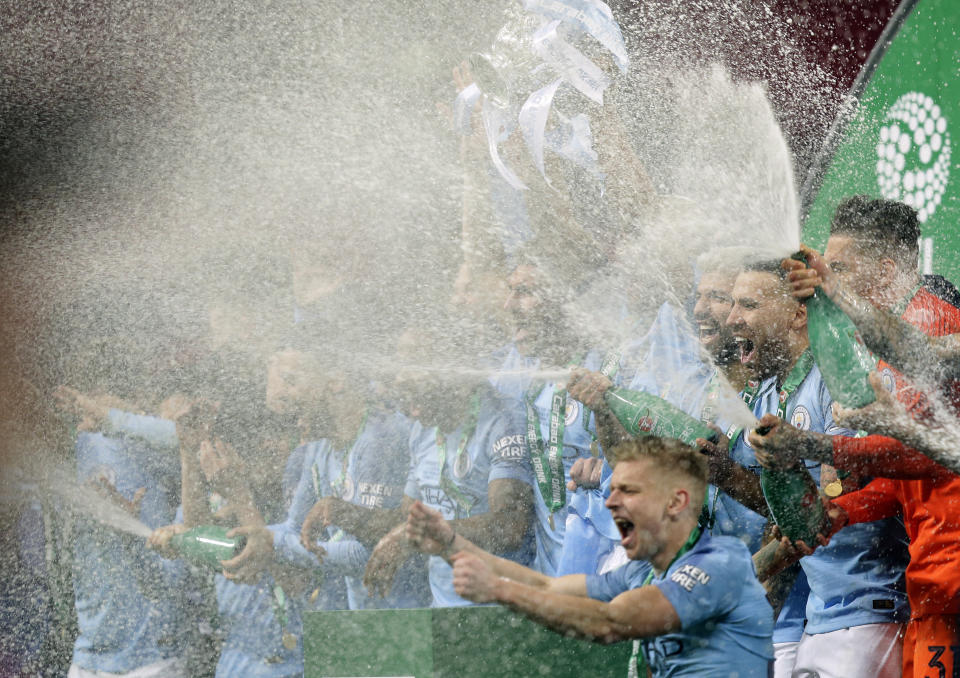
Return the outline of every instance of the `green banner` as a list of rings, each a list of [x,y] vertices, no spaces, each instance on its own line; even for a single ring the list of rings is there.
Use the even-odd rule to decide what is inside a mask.
[[[960,14],[956,0],[905,0],[899,7],[853,87],[852,96],[860,101],[851,119],[835,124],[819,163],[807,179],[802,192],[808,214],[803,233],[804,242],[822,249],[828,236],[830,219],[839,201],[856,193],[902,201],[918,210],[921,223],[920,272],[942,274],[956,284],[960,279],[960,194],[954,179],[957,169],[952,159],[960,121]]]
[[[305,678],[487,678],[491,676],[548,676],[552,678],[584,678],[588,676],[627,676],[632,644],[628,642],[604,646],[584,640],[564,637],[499,606],[470,606],[464,607],[406,610],[378,610],[309,612],[304,615],[304,642]]]

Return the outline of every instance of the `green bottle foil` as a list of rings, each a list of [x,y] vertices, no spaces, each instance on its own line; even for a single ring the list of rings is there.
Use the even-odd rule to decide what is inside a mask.
[[[793,541],[802,540],[811,547],[816,547],[815,535],[825,527],[825,516],[818,489],[812,476],[800,465],[788,469],[778,470],[762,468],[760,480],[763,493],[773,518],[782,533]]]
[[[182,558],[193,564],[218,570],[222,569],[221,561],[231,559],[242,551],[247,541],[244,537],[226,537],[228,529],[219,526],[205,525],[196,527],[174,536],[170,543]]]
[[[605,391],[604,398],[607,405],[629,434],[633,436],[653,436],[676,439],[688,445],[696,447],[696,438],[702,438],[714,441],[718,440],[718,434],[702,422],[692,417],[663,399],[644,392],[630,390],[625,388],[616,388]]]

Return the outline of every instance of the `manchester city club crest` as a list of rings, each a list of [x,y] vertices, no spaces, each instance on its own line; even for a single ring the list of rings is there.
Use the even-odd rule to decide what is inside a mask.
[[[581,405],[578,401],[568,398],[566,404],[564,420],[566,426],[570,426],[574,424],[580,415],[581,409]]]
[[[809,411],[802,405],[798,405],[792,413],[790,423],[799,430],[809,430],[811,423],[811,417]]]
[[[895,377],[891,368],[886,367],[881,370],[881,381],[883,386],[888,392],[893,393],[895,389],[896,383]]]

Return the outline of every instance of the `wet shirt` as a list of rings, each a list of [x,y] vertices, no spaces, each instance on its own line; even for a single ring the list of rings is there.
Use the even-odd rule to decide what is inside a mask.
[[[834,444],[835,458],[839,466],[866,467],[872,462],[875,471],[886,470],[891,477],[876,478],[861,491],[841,496],[834,501],[847,511],[852,523],[868,522],[902,513],[909,541],[910,559],[906,569],[906,587],[913,619],[931,615],[960,613],[960,514],[960,477],[924,457],[895,440],[878,436],[868,436],[862,439],[845,439]],[[960,332],[960,310],[921,289],[907,305],[903,318],[933,337]],[[947,393],[957,405],[956,389],[948,384]],[[891,380],[885,376],[884,385],[892,386]]]
[[[142,538],[124,536],[89,519],[81,518],[77,522],[74,558],[74,589],[79,633],[74,644],[73,663],[86,670],[122,673],[180,655],[191,627],[181,601],[181,590],[187,575],[183,562],[166,560],[148,550]],[[179,483],[176,452],[170,448],[159,449],[132,437],[109,437],[100,433],[79,433],[76,444],[77,474],[81,485],[104,476],[128,500],[140,487],[146,488],[138,518],[150,528],[174,523]],[[160,470],[164,465],[172,467],[165,473]]]
[[[657,586],[673,607],[681,621],[681,630],[642,641],[645,657],[654,677],[685,676],[728,678],[733,670],[741,678],[767,678],[772,655],[771,635],[773,628],[772,610],[756,577],[750,554],[742,542],[734,538],[703,534],[692,548],[673,562],[664,574],[654,577],[650,585]],[[588,595],[596,600],[609,601],[628,590],[639,587],[650,573],[649,565],[632,562],[604,575],[588,575],[587,580]]]
[[[300,531],[307,514],[321,496],[336,496],[352,504],[380,509],[398,509],[403,497],[403,490],[410,465],[408,442],[411,423],[405,416],[371,408],[362,430],[348,451],[338,450],[326,439],[307,444],[304,468],[296,487],[286,521],[273,527],[275,551],[283,561],[306,568],[318,568],[323,571],[325,583],[318,604],[321,609],[341,609],[339,585],[345,586],[349,609],[364,609],[370,607],[419,607],[427,601],[425,580],[415,559],[407,562],[398,571],[392,592],[383,599],[369,597],[360,581],[369,556],[369,549],[352,536],[333,525],[328,528],[326,538],[318,543],[327,552],[322,563],[300,543]]]
[[[528,458],[525,433],[526,426],[523,403],[491,391],[481,396],[475,428],[461,455],[456,453],[464,434],[469,432],[465,423],[445,435],[447,452],[442,471],[445,481],[441,483],[440,453],[437,443],[437,429],[425,427],[417,421],[413,426],[410,435],[411,467],[403,493],[442,513],[446,520],[460,519],[489,512],[488,487],[493,480],[511,479],[535,486]],[[431,556],[429,560],[429,577],[434,607],[464,606],[472,604],[453,592],[452,569],[441,557]],[[525,564],[531,563],[535,548],[532,539],[517,551],[497,555]],[[450,482],[470,504],[469,510],[442,486]]]
[[[800,559],[810,588],[806,611],[805,633],[817,634],[860,625],[902,621],[907,611],[904,589],[904,570],[907,564],[906,537],[902,523],[895,519],[885,519],[852,527],[835,534],[828,547],[818,548],[813,555]],[[837,427],[833,422],[831,407],[832,401],[818,369],[815,365],[787,402],[787,418],[792,425],[800,429],[836,435],[852,436],[855,432]],[[779,393],[774,377],[761,384],[757,399],[760,404],[760,412],[776,412]],[[756,463],[752,450],[741,435],[740,443],[744,461]],[[819,464],[806,462],[807,467],[819,484]],[[775,640],[779,640],[780,625],[785,621],[782,615]]]
[[[537,550],[535,569],[554,577],[558,572],[571,502],[574,493],[564,490],[564,506],[552,514],[538,482],[534,485],[536,520],[535,530]],[[581,403],[567,396],[563,413],[563,488],[570,480],[570,470],[577,459],[592,456],[591,447],[595,437],[596,424],[592,412]],[[527,390],[527,397],[533,399],[536,421],[539,426],[544,454],[548,453],[554,397],[558,392],[558,384],[552,382],[540,386],[534,385]],[[600,368],[600,356],[593,351],[581,364],[592,371]],[[528,438],[527,445],[531,460],[536,452]]]
[[[600,486],[594,489],[578,488],[569,499],[570,508],[567,517],[567,523],[558,567],[557,576],[572,574],[595,574],[605,571],[605,565],[617,556],[617,550],[626,557],[620,546],[621,534],[604,502],[609,496],[612,471],[604,460]]]
[[[259,678],[284,678],[303,675],[302,617],[303,599],[284,594],[282,610],[275,592],[276,582],[269,573],[262,573],[254,584],[243,584],[229,581],[218,573],[214,578],[220,627],[224,639],[216,670],[216,677],[248,676]],[[293,489],[304,467],[305,451],[302,446],[291,453],[286,463],[282,480],[283,508],[289,506]],[[285,632],[297,639],[297,647],[290,649],[284,647],[282,637]],[[264,515],[266,521],[276,520],[282,516]]]
[[[581,562],[594,553],[599,556],[608,551],[613,546],[598,538],[599,534],[591,525],[580,520],[573,506],[579,506],[586,514],[597,501],[596,490],[565,490],[565,502],[563,507],[552,514],[543,496],[539,483],[535,483],[535,500],[536,520],[535,531],[537,554],[533,568],[551,576],[585,571]],[[517,370],[534,370],[540,367],[541,360],[524,356],[513,345],[509,345],[496,354],[499,370],[490,379],[491,384],[502,394],[517,399],[532,399],[545,453],[548,449],[554,396],[557,391],[557,382],[535,383],[530,375],[516,374]],[[591,445],[595,439],[596,423],[592,413],[578,401],[568,397],[564,408],[563,463],[564,474],[563,487],[570,481],[570,470],[578,458],[592,456]],[[602,356],[593,350],[577,363],[590,370],[599,370]],[[567,545],[567,556],[564,555],[566,530],[568,524],[572,525],[574,546]],[[536,453],[528,439],[528,450],[531,456]],[[605,510],[602,496],[598,501],[601,509]],[[619,534],[615,527],[611,533]]]

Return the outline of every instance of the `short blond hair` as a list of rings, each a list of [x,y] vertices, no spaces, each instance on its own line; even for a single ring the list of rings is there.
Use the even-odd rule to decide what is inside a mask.
[[[705,492],[709,476],[708,458],[697,450],[675,439],[650,436],[645,436],[622,442],[612,448],[611,455],[614,466],[623,461],[651,460],[658,469],[666,473],[683,476],[695,482],[694,489]]]

